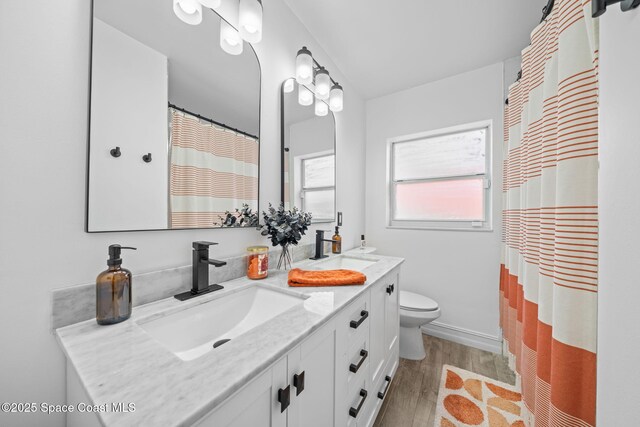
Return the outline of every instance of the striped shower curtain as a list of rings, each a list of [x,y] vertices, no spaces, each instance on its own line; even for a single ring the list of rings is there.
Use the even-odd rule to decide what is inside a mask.
[[[531,45],[522,52],[522,78],[511,87],[505,114],[505,152],[503,200],[503,247],[500,286],[501,325],[505,339],[505,349],[521,383],[529,426],[594,426],[596,390],[596,323],[598,271],[598,203],[597,199],[598,141],[598,21],[591,18],[591,0],[556,0],[552,13],[531,34]]]
[[[201,120],[183,112],[170,108],[171,132],[169,202],[170,228],[202,228],[213,227],[221,223],[220,217],[227,211],[233,212],[247,203],[254,211],[258,209],[258,169],[259,145],[256,139],[232,131]]]

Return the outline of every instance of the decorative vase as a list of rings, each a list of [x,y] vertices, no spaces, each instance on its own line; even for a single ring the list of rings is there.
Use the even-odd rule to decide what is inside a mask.
[[[286,245],[282,245],[282,252],[281,252],[277,266],[277,269],[289,270],[291,268],[292,260],[290,252],[289,245],[288,244]]]

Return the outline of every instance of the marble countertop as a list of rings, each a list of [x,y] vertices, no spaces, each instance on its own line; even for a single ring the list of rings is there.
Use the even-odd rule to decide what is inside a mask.
[[[268,278],[255,282],[244,277],[222,283],[225,289],[183,302],[170,298],[135,307],[130,319],[117,325],[101,326],[92,319],[55,330],[58,340],[69,361],[76,371],[85,390],[94,405],[112,404],[117,402],[134,403],[136,410],[128,413],[108,412],[97,413],[101,422],[108,426],[164,425],[168,426],[193,424],[286,354],[381,278],[403,262],[402,258],[350,253],[346,256],[378,261],[362,270],[368,281],[362,286],[295,288],[287,286],[287,272],[271,270]],[[269,321],[194,360],[183,361],[144,331],[138,322],[202,304],[253,286],[275,287],[285,291],[309,296],[304,302],[293,307]],[[311,267],[316,261],[305,260],[292,265],[299,268]]]

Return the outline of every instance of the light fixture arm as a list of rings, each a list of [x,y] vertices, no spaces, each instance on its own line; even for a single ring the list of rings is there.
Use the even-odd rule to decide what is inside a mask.
[[[311,58],[313,59],[314,67],[314,73],[321,69],[324,69],[328,71],[325,66],[324,68],[315,58]],[[336,85],[337,83],[331,76],[329,72],[329,77],[333,85]]]

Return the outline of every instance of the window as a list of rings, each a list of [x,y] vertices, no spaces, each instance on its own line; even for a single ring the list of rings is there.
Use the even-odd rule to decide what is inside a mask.
[[[491,157],[490,153],[491,127],[490,123],[474,124],[411,136],[395,138],[389,141],[389,189],[388,198],[389,226],[403,228],[457,229],[491,230],[491,199],[490,195]]]
[[[302,187],[300,196],[302,200],[302,209],[307,212],[311,212],[313,217],[313,222],[326,221],[333,221],[335,216],[335,155],[331,154],[308,158],[303,158],[301,166]]]

